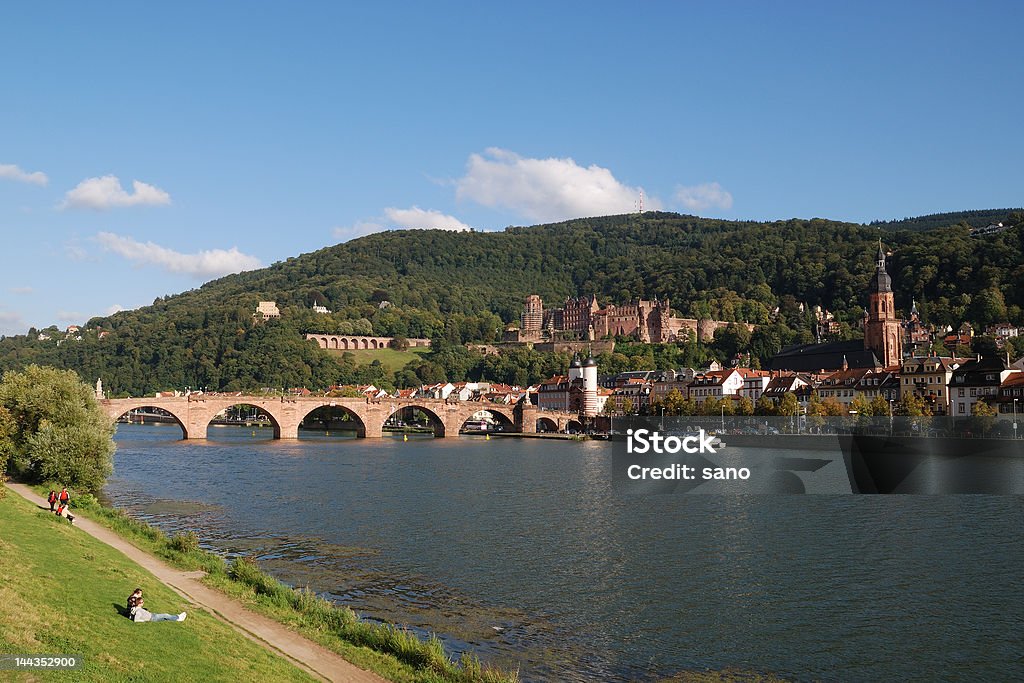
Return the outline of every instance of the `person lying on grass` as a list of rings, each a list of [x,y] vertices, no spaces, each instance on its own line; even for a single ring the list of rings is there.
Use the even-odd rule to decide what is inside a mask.
[[[166,614],[162,613],[154,614],[143,608],[144,601],[142,595],[142,590],[140,586],[128,597],[127,602],[128,613],[131,619],[136,622],[157,621],[184,621],[187,615],[183,612],[177,615]]]

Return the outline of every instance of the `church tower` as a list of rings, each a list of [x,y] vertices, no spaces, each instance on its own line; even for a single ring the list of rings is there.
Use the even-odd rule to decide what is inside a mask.
[[[896,319],[894,301],[890,276],[886,273],[885,254],[880,240],[876,263],[876,272],[869,287],[869,303],[864,326],[864,342],[865,348],[873,351],[885,368],[902,363],[902,328],[901,321]]]

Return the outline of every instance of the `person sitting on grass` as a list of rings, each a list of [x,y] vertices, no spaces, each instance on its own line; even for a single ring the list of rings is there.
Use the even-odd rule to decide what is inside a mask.
[[[144,609],[143,604],[142,590],[140,586],[128,597],[127,602],[128,613],[131,619],[136,622],[157,621],[185,621],[187,614],[185,612],[175,615],[161,613],[154,614]]]
[[[70,513],[69,507],[65,504],[60,504],[55,513],[57,516],[66,518],[69,522],[69,523],[73,525],[75,517]]]

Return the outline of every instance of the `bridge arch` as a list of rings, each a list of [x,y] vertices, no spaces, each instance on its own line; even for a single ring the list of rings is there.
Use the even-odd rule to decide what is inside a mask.
[[[496,408],[486,407],[475,411],[461,420],[459,431],[467,431],[467,425],[470,425],[469,429],[478,429],[480,425],[473,426],[469,423],[487,421],[493,424],[500,425],[501,429],[506,430],[515,426],[514,419],[503,411]],[[488,416],[491,420],[486,420]]]
[[[536,432],[559,432],[557,421],[551,418],[545,417],[539,417],[536,421]]]
[[[573,419],[569,419],[566,423],[565,429],[566,433],[583,433],[584,429],[583,425],[580,421]]]
[[[312,407],[298,414],[298,428],[311,431],[321,429],[325,431],[348,431],[353,427],[357,437],[364,438],[367,432],[366,423],[363,418],[358,412],[347,406],[331,402]]]
[[[268,425],[273,429],[273,439],[282,439],[282,432],[281,419],[264,405],[243,400],[227,406],[221,406],[219,410],[207,412],[197,420],[206,427],[206,437],[209,438],[209,426],[232,426],[263,429]],[[235,409],[253,409],[250,411]]]
[[[126,409],[118,415],[111,415],[115,423],[120,423],[123,418],[128,418],[128,422],[133,423],[132,414],[137,411],[149,409],[162,411],[172,418],[174,423],[181,429],[182,439],[190,439],[189,430],[184,420],[171,409],[165,406],[157,405],[155,401],[153,405],[142,403],[138,404]],[[144,415],[139,422],[144,424],[146,420]],[[157,422],[152,417],[149,422]]]
[[[418,411],[426,416],[429,424],[433,428],[434,436],[439,438],[446,436],[446,428],[444,419],[435,411],[425,405],[418,403],[413,403],[398,407],[389,413],[386,413],[383,421],[383,425],[387,426],[395,416],[409,416]],[[397,421],[407,423],[409,419],[400,417]]]

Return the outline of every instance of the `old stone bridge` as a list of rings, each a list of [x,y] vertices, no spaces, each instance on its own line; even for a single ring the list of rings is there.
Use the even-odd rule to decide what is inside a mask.
[[[228,408],[239,405],[256,407],[268,416],[274,430],[274,437],[281,439],[298,438],[298,427],[309,414],[321,407],[339,408],[347,412],[360,437],[382,437],[384,423],[401,409],[416,408],[426,414],[433,425],[435,437],[457,436],[464,426],[475,414],[486,410],[508,431],[531,433],[539,431],[562,431],[581,428],[578,414],[540,410],[536,406],[523,402],[513,405],[425,398],[413,399],[384,399],[312,397],[275,397],[226,394],[191,394],[187,396],[151,398],[107,399],[99,401],[109,416],[115,420],[134,410],[142,408],[158,408],[170,414],[182,428],[185,439],[205,439],[210,422]]]

